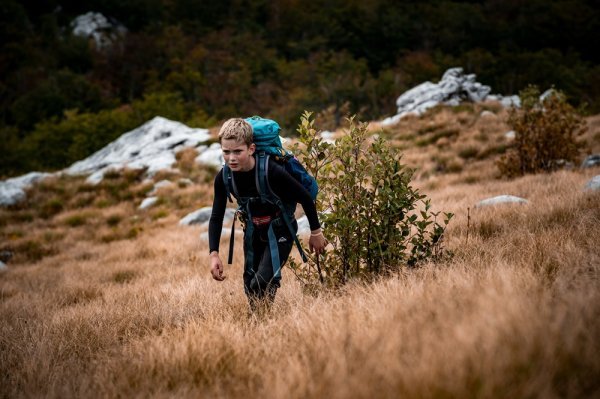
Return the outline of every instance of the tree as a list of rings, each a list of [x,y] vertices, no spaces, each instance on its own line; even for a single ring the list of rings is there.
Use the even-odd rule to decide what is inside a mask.
[[[582,144],[577,141],[578,136],[584,133],[586,129],[585,121],[581,118],[573,107],[567,103],[565,96],[562,92],[554,90],[546,92],[544,96],[540,96],[539,89],[535,86],[531,86],[520,92],[522,104],[521,108],[512,108],[509,116],[508,123],[515,132],[515,142],[513,147],[499,160],[498,165],[501,173],[509,177],[523,175],[528,173],[547,172],[554,170],[566,162],[573,162],[577,160]]]

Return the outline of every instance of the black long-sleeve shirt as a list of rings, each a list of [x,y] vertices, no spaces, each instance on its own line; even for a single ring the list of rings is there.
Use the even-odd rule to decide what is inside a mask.
[[[268,167],[268,182],[274,193],[285,203],[300,203],[307,217],[311,231],[320,228],[319,222],[315,205],[306,189],[279,164],[270,159]],[[219,245],[223,221],[227,200],[225,184],[223,180],[223,169],[215,176],[214,185],[214,198],[212,211],[209,223],[209,244],[210,252],[219,250]],[[259,195],[256,185],[255,174],[256,165],[252,170],[243,172],[232,172],[238,193],[242,197],[258,197]],[[276,205],[255,203],[251,205],[251,212],[253,216],[261,216],[274,215],[279,209]]]

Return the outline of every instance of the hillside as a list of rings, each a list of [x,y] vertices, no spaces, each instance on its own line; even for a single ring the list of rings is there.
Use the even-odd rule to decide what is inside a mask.
[[[208,275],[207,244],[200,236],[205,226],[178,226],[178,221],[187,213],[212,203],[211,186],[215,170],[196,164],[194,149],[179,152],[176,166],[182,173],[160,172],[148,182],[140,171],[108,172],[97,186],[88,184],[83,177],[61,176],[48,179],[30,189],[25,203],[0,211],[0,250],[15,253],[0,276],[0,397],[291,397],[371,398],[380,397],[593,397],[600,395],[600,254],[599,249],[600,193],[583,190],[586,183],[600,170],[577,168],[511,180],[499,179],[494,163],[509,143],[504,109],[491,103],[450,107],[440,106],[380,131],[374,123],[372,129],[403,150],[403,162],[416,169],[413,184],[431,199],[435,209],[457,214],[447,229],[445,246],[455,255],[441,263],[429,263],[367,285],[355,283],[338,292],[306,293],[288,269],[284,269],[282,289],[271,314],[249,318],[241,281],[242,245],[236,245],[234,265],[226,268],[227,280],[218,284]],[[503,193],[529,199],[529,204],[474,208],[479,201]],[[600,153],[600,119],[599,115],[587,118],[589,128],[584,138],[592,153]],[[158,189],[156,206],[139,210],[140,203],[157,182],[167,179],[175,184]]]

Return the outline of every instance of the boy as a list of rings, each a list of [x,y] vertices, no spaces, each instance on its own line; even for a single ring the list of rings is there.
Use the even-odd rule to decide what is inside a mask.
[[[272,204],[255,201],[250,203],[252,219],[245,222],[254,224],[252,237],[246,237],[246,228],[244,243],[245,266],[243,276],[245,293],[248,297],[251,308],[255,309],[258,302],[264,299],[271,303],[280,284],[280,278],[274,274],[267,234],[271,223],[276,237],[281,268],[286,261],[293,247],[297,221],[293,219],[294,236],[292,236],[286,223],[282,222],[279,208]],[[225,122],[218,133],[225,162],[231,170],[232,177],[240,197],[259,197],[255,173],[256,161],[254,155],[256,147],[253,141],[253,131],[251,125],[243,119],[233,118]],[[327,243],[322,233],[315,206],[310,195],[302,185],[273,160],[269,160],[268,169],[268,182],[271,189],[284,203],[301,203],[309,222],[311,231],[309,249],[318,255],[323,251]],[[226,277],[223,273],[223,264],[219,256],[219,244],[227,198],[227,193],[221,169],[214,181],[214,198],[212,212],[209,224],[210,265],[213,278],[218,281],[223,281]],[[251,248],[245,245],[251,241]]]

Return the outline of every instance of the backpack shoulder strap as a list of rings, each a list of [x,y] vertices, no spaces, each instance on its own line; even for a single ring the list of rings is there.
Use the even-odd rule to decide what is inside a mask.
[[[294,240],[303,261],[306,262],[307,258],[297,237],[296,232],[292,225],[293,217],[293,209],[288,209],[279,197],[275,193],[272,189],[268,181],[269,165],[269,155],[262,153],[262,158],[259,153],[258,159],[261,160],[258,162],[256,176],[257,186],[262,202],[268,201],[279,207],[283,220]],[[279,263],[274,260],[278,260],[280,258],[274,256],[277,246],[271,226],[270,227],[269,239],[274,267],[278,267],[274,274],[279,277]]]
[[[269,155],[262,151],[257,154],[256,160],[255,175],[256,185],[260,198],[262,204],[266,203],[272,197],[272,193],[268,184]]]
[[[226,191],[226,194],[229,201],[231,204],[233,201],[231,195],[233,192],[233,195],[236,199],[239,198],[239,195],[231,169],[225,164],[223,167],[223,179]]]

